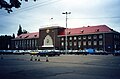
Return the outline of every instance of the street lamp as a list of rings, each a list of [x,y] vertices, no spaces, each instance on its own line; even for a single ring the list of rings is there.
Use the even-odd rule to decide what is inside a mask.
[[[54,51],[55,51],[55,30],[51,31],[54,33],[53,35],[53,39]]]
[[[67,18],[68,20],[67,15],[72,13],[70,12],[64,12],[61,14],[65,14],[66,16],[66,27],[65,38],[66,36],[65,45],[65,49],[66,51],[65,51],[67,55],[67,50],[68,50],[67,47]]]

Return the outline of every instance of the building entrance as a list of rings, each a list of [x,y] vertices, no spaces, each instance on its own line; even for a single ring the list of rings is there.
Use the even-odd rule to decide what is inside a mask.
[[[43,41],[44,42],[42,47],[54,47],[53,42],[53,40],[51,36],[49,35],[47,35]]]

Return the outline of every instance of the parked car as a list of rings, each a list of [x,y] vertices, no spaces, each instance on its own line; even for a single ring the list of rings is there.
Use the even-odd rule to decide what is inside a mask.
[[[4,52],[4,50],[0,50],[0,54],[3,54]]]
[[[36,55],[40,52],[37,50],[32,50],[28,53],[31,55]]]
[[[56,50],[48,52],[48,56],[60,56],[60,52]]]
[[[20,54],[24,55],[24,51],[22,50],[13,50],[13,54],[22,55]]]
[[[0,50],[0,54],[12,54],[13,52],[13,50]]]
[[[117,51],[113,53],[113,56],[120,56],[120,51]]]
[[[40,51],[38,54],[38,55],[43,56],[44,56],[48,55],[48,51]]]
[[[45,50],[41,51],[37,54],[41,56],[47,56],[45,55],[52,56],[60,56],[60,51],[56,50]]]

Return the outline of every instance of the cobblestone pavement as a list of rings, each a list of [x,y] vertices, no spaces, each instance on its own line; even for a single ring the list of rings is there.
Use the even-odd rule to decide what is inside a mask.
[[[49,62],[46,62],[46,57],[33,56],[33,61],[30,61],[30,60],[32,56],[28,55],[3,55],[3,59],[0,59],[0,79],[120,79],[120,56],[104,55],[68,55],[64,55],[52,57],[48,57]],[[38,60],[40,57],[40,61],[34,61],[37,59]]]

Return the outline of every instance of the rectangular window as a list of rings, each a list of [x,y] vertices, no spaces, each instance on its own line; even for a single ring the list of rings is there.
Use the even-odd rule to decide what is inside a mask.
[[[97,41],[95,41],[94,40],[93,45],[97,45]]]
[[[96,39],[97,39],[97,35],[94,35],[93,38]]]
[[[86,45],[86,41],[84,41],[83,43],[84,47]]]
[[[22,47],[24,47],[24,40],[22,40]]]
[[[76,44],[78,43],[74,42],[74,46],[78,45]]]
[[[99,35],[99,39],[102,39],[102,35]]]
[[[91,41],[88,41],[88,45],[91,45]]]
[[[80,42],[79,40],[78,45],[81,46],[81,41]]]
[[[86,39],[86,36],[83,36],[83,39]]]
[[[34,47],[34,38],[32,41],[32,47]]]
[[[116,38],[116,35],[114,35],[114,38]]]
[[[15,47],[18,48],[19,44],[18,45],[18,41],[15,41]]]
[[[81,41],[78,42],[78,46],[80,49],[81,45]]]
[[[26,40],[24,40],[24,44],[26,47]]]
[[[88,36],[88,39],[91,39],[91,36]]]
[[[81,40],[81,36],[79,36],[78,39]]]
[[[102,41],[99,41],[99,45],[103,45]]]
[[[72,42],[69,42],[69,46],[72,46]]]
[[[28,40],[26,40],[26,45],[28,48]]]
[[[27,47],[29,47],[29,40],[27,40]]]
[[[19,44],[21,48],[21,39],[20,41],[20,44]]]
[[[37,42],[36,38],[34,42],[35,46],[36,48],[37,46]]]
[[[117,35],[117,39],[119,39],[119,35]]]
[[[72,37],[70,37],[69,40],[72,40]]]
[[[29,40],[30,48],[31,46],[31,40]]]
[[[23,40],[23,46],[25,49],[25,40]]]
[[[78,37],[74,37],[74,40],[78,39],[76,38]]]
[[[15,41],[15,45],[17,49],[17,41]]]
[[[64,46],[64,42],[61,42],[61,45]]]
[[[62,36],[61,40],[64,41],[64,38]]]

